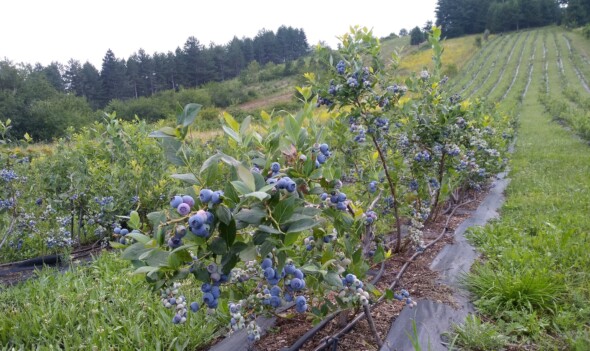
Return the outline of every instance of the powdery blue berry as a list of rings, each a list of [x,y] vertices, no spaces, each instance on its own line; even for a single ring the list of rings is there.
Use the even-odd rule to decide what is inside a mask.
[[[172,199],[170,201],[170,206],[173,208],[177,208],[182,202],[183,204],[183,200],[181,196],[175,195],[177,196],[172,197]]]
[[[296,305],[296,311],[299,313],[305,313],[308,307],[308,305],[306,304],[304,305]]]
[[[304,278],[303,272],[301,270],[297,269],[296,269],[293,274],[295,278],[302,279]]]
[[[182,203],[177,207],[177,211],[181,216],[185,216],[189,214],[190,212],[190,206],[186,203]]]
[[[202,189],[199,194],[199,198],[202,203],[208,203],[211,199],[211,197],[213,193],[210,189]]]
[[[280,164],[277,162],[273,162],[271,165],[271,171],[275,173],[281,172],[280,171]]]
[[[199,302],[193,302],[190,304],[190,308],[192,312],[196,312],[198,311],[200,307],[198,303]]]
[[[193,207],[195,203],[195,202],[192,196],[188,195],[183,195],[182,198],[183,203],[187,204],[189,207]]]
[[[261,266],[261,268],[264,269],[266,269],[272,266],[272,260],[270,258],[266,258],[262,261]]]

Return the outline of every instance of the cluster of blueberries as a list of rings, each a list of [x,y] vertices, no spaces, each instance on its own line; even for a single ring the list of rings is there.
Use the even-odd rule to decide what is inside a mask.
[[[18,178],[17,174],[11,169],[4,169],[4,168],[0,170],[0,179],[1,179],[5,182],[10,182]]]
[[[119,243],[120,243],[124,245],[127,243],[127,239],[125,237],[128,233],[129,235],[129,231],[127,228],[123,228],[119,226],[116,226],[113,230],[116,238],[117,236]]]
[[[310,236],[305,238],[304,237],[303,243],[307,251],[311,251],[313,248],[315,244],[315,240],[314,236]],[[332,242],[332,241],[336,240],[337,236],[337,234],[336,230],[332,230],[334,231],[330,234],[325,235],[322,240],[323,240],[323,242],[327,244]]]
[[[345,211],[347,208],[348,203],[347,196],[345,193],[338,191],[333,191],[330,196],[326,193],[322,193],[320,196],[321,201],[326,202],[327,202],[328,206],[335,207],[339,210]]]
[[[363,214],[363,217],[366,225],[370,225],[374,223],[375,220],[377,220],[377,215],[374,211],[370,210]]]
[[[417,302],[412,300],[408,291],[404,289],[401,289],[399,293],[394,293],[394,298],[400,301],[405,301],[406,305],[407,305],[411,308],[415,307],[417,304]]]
[[[419,152],[415,155],[414,160],[418,162],[427,162],[431,161],[431,154],[426,150],[422,150],[424,151]]]
[[[280,190],[285,190],[290,193],[294,192],[296,189],[296,183],[290,177],[284,176],[279,179],[275,178],[279,176],[281,165],[277,162],[273,162],[271,165],[271,176],[267,180],[267,184],[271,185],[275,185],[276,188]]]
[[[179,214],[183,216],[187,215],[191,212],[191,208],[194,206],[195,202],[191,195],[174,195],[170,201],[170,206],[175,209],[176,209]]]
[[[372,181],[369,183],[368,190],[371,193],[375,193],[377,189],[377,183],[376,181]]]
[[[274,308],[279,308],[282,304],[282,300],[292,303],[294,294],[304,289],[306,285],[303,272],[294,265],[293,262],[288,262],[280,273],[273,265],[272,259],[266,257],[262,262],[260,267],[263,275],[270,287],[262,289],[264,291],[256,296],[262,300],[263,305],[268,305]],[[296,311],[303,314],[307,309],[307,303],[302,304],[296,304]],[[278,284],[282,278],[284,279],[283,290]],[[297,297],[296,302],[301,300],[306,301],[303,296]]]
[[[187,318],[187,302],[186,298],[182,295],[178,296],[179,293],[180,283],[174,283],[172,288],[162,289],[161,292],[161,301],[163,306],[170,309],[174,307],[176,312],[172,320],[173,324],[182,324],[186,322]],[[194,302],[190,304],[189,308],[194,312],[198,311],[199,307],[198,302]]]
[[[230,323],[232,331],[242,330],[245,326],[245,319],[243,315],[241,314],[241,310],[242,306],[241,303],[236,304],[234,303],[229,303],[228,308],[229,306],[229,310],[231,317]]]
[[[220,285],[229,281],[229,277],[221,272],[221,267],[214,263],[212,263],[207,266],[207,270],[211,283],[205,283],[201,285],[201,290],[203,293],[203,302],[209,309],[213,309],[217,308],[218,304],[218,299],[221,293],[220,289]]]
[[[343,278],[341,278],[343,287],[339,295],[343,299],[348,300],[357,299],[363,305],[367,305],[369,302],[369,293],[363,290],[364,284],[353,274],[349,273]]]
[[[320,165],[323,165],[332,154],[329,149],[329,145],[325,143],[321,143],[317,148],[314,147],[313,151],[316,152],[319,150],[319,154],[317,155],[316,162],[316,168],[319,168]]]

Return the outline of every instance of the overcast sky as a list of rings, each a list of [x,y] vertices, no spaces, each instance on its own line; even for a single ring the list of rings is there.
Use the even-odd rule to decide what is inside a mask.
[[[401,28],[410,29],[417,25],[421,27],[428,20],[434,20],[435,0],[370,0],[350,1],[314,0],[273,1],[267,0],[233,1],[225,0],[202,1],[196,0],[189,1],[173,0],[162,1],[141,0],[3,0],[1,7],[3,15],[0,24],[0,59],[6,58],[15,63],[19,62],[48,64],[54,60],[65,64],[71,58],[84,62],[89,61],[100,70],[102,59],[109,48],[114,52],[117,58],[127,58],[142,47],[147,53],[174,51],[178,46],[182,47],[188,36],[194,36],[203,44],[226,44],[235,36],[253,38],[261,28],[276,31],[281,24],[303,29],[311,46],[322,40],[334,48],[338,42],[336,37],[346,33],[351,25],[359,25],[372,28],[375,35],[381,37],[393,32],[398,33]]]

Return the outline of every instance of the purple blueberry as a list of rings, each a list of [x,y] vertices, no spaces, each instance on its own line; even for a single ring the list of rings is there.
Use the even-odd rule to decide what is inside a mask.
[[[295,300],[296,305],[298,306],[302,306],[307,304],[306,299],[304,296],[298,296]]]
[[[189,214],[191,209],[190,210],[190,206],[186,203],[182,203],[177,207],[177,211],[181,216],[185,216]]]
[[[271,165],[271,170],[273,173],[277,173],[280,172],[280,164],[277,162],[273,162]]]
[[[296,269],[293,274],[295,278],[302,279],[304,278],[303,272],[299,269]]]
[[[208,292],[203,294],[203,302],[208,305],[213,301],[216,300],[211,292]]]
[[[272,260],[270,258],[266,258],[262,261],[261,266],[261,268],[265,270],[266,269],[270,267],[272,267]]]
[[[193,207],[195,203],[195,202],[192,196],[188,195],[184,195],[183,197],[182,195],[182,202],[186,204],[190,207]]]
[[[298,313],[305,313],[308,307],[308,305],[306,304],[302,305],[296,305],[296,307],[295,308]]]
[[[182,202],[183,204],[183,200],[181,196],[175,195],[170,201],[170,206],[173,208],[177,208]]]
[[[221,203],[221,197],[223,194],[223,192],[221,191],[216,191],[212,193],[211,198],[211,203],[215,205]]]
[[[199,198],[202,203],[208,203],[211,199],[213,192],[209,189],[202,189],[199,194]]]
[[[190,308],[192,312],[196,312],[198,311],[200,307],[198,303],[199,302],[193,302],[190,304]]]

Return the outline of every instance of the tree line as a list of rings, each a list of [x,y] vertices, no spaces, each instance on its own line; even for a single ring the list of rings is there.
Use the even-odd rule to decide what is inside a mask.
[[[56,61],[45,67],[41,65],[23,65],[24,76],[28,77],[31,73],[43,75],[51,86],[59,92],[68,93],[86,98],[93,108],[102,108],[114,99],[125,99],[149,96],[159,91],[170,89],[197,87],[208,82],[221,81],[234,78],[254,60],[261,65],[269,63],[283,63],[295,60],[309,52],[309,46],[304,30],[282,26],[275,31],[263,29],[253,38],[234,38],[225,45],[210,44],[205,46],[194,36],[189,37],[184,44],[173,52],[150,54],[141,49],[126,59],[118,58],[112,50],[107,50],[99,70],[89,62],[82,63],[72,58],[64,65]],[[6,68],[8,61],[1,67]]]
[[[163,92],[211,85],[219,90],[214,84],[242,75],[246,81],[263,68],[285,62],[282,74],[294,73],[302,64],[300,58],[309,52],[309,46],[304,30],[281,25],[276,32],[262,28],[254,38],[234,38],[225,45],[210,44],[205,46],[195,37],[189,37],[184,44],[173,52],[149,54],[142,48],[126,59],[116,57],[115,53],[109,49],[104,56],[100,70],[89,62],[82,63],[72,58],[65,65],[55,61],[46,66],[39,64],[14,63],[6,59],[0,62],[0,120],[12,119],[13,134],[22,136],[27,131],[36,139],[48,139],[62,134],[68,126],[79,127],[87,124],[96,110],[105,109],[111,101],[136,100]],[[223,105],[224,101],[211,101],[215,105]],[[270,70],[276,79],[277,70]]]
[[[436,10],[436,26],[441,26],[445,36],[454,37],[470,34],[482,33],[487,29],[496,33],[561,23],[572,26],[577,26],[590,22],[590,0],[438,0]]]

